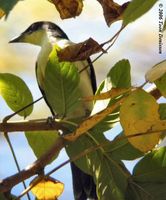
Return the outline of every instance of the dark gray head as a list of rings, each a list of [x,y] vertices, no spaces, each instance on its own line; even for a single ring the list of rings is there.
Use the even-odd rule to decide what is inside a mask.
[[[62,29],[55,24],[51,22],[47,21],[40,21],[32,24],[18,37],[10,41],[10,43],[17,43],[21,42],[35,44],[40,46],[42,43],[44,37],[50,37],[50,36],[58,38],[67,39],[68,39],[67,35],[64,33]]]

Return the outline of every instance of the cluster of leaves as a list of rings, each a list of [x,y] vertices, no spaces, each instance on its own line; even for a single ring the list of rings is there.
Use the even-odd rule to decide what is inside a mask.
[[[82,97],[79,90],[79,78],[81,74],[77,69],[73,63],[65,61],[59,62],[59,55],[60,59],[69,61],[84,60],[92,54],[103,50],[103,45],[99,45],[91,39],[61,52],[56,46],[50,53],[46,69],[45,84],[45,91],[47,99],[53,110],[60,116],[65,116],[69,114],[79,107],[81,101],[87,101],[94,100],[94,107],[92,111],[92,115],[80,123],[72,122],[68,127],[72,132],[64,138],[69,141],[66,150],[70,158],[72,158],[92,147],[96,147],[96,150],[89,153],[85,156],[75,161],[76,165],[84,171],[93,176],[96,183],[98,198],[102,200],[115,199],[127,199],[144,200],[155,199],[162,200],[165,195],[166,177],[166,165],[165,161],[166,147],[159,148],[155,148],[163,137],[166,126],[166,103],[159,104],[153,96],[141,88],[133,88],[131,84],[130,64],[128,60],[122,59],[113,66],[99,87],[94,97]],[[97,0],[103,7],[104,16],[108,25],[122,18],[124,26],[137,19],[149,10],[158,0],[134,0],[131,2],[127,2],[121,6],[110,0]],[[12,74],[0,74],[0,93],[10,108],[15,112],[33,102],[32,94],[23,80]],[[43,155],[60,136],[58,131],[43,131],[39,132],[26,132],[25,134],[29,143],[37,158]],[[38,184],[32,190],[38,199],[57,199],[63,190],[63,184],[49,177],[47,177]],[[146,80],[155,84],[157,89],[159,89],[163,97],[166,97],[166,61],[163,61],[152,68],[146,75]],[[62,1],[48,0],[55,5],[60,13],[61,18],[75,17],[81,13],[83,6],[83,1],[79,0]],[[19,0],[12,0],[0,2],[0,17],[8,15],[10,11]],[[112,141],[107,140],[103,133],[113,128],[120,121],[123,131]],[[141,158],[134,168],[132,175],[124,165],[122,160],[132,160]],[[30,116],[34,106],[30,106],[17,114],[24,117]],[[100,112],[96,111],[99,102],[103,101],[105,106]],[[39,190],[44,187],[45,190]],[[53,160],[59,155],[57,154]],[[107,87],[107,92],[104,91]]]

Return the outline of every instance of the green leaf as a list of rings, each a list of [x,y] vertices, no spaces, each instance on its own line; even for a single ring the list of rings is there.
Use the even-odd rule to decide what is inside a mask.
[[[130,4],[128,6],[123,15],[123,25],[125,25],[125,26],[130,23],[134,21],[150,10],[153,6],[158,0],[132,0]]]
[[[7,200],[3,194],[1,192],[0,195],[0,200]]]
[[[29,131],[24,133],[26,134],[25,135],[27,139],[29,144],[33,151],[36,157],[38,158],[44,154],[55,142],[59,137],[59,133],[56,131]],[[53,158],[55,159],[58,155],[57,155]]]
[[[140,160],[135,167],[133,171],[133,176],[132,176],[128,186],[126,197],[127,200],[153,200],[151,199],[158,200],[165,200],[166,194],[166,189],[165,191],[166,185],[166,147],[162,147],[162,148],[153,151],[149,153]]]
[[[163,199],[163,198],[159,198],[159,194],[161,196],[161,187],[162,189],[164,189],[162,192],[163,193],[165,189],[164,187],[163,186],[166,184],[160,184],[142,183],[132,182],[134,181],[130,182],[129,183],[126,194],[126,200],[161,200],[165,200],[165,198]],[[159,190],[156,189],[160,187],[161,186]]]
[[[130,65],[129,61],[125,59],[124,59],[120,61],[115,64],[111,69],[107,76],[107,78],[110,78],[110,82],[112,83],[112,87],[115,88],[127,88],[131,87],[131,83],[130,68],[131,68]]]
[[[107,199],[115,200],[119,199],[124,200],[124,195],[127,185],[127,179],[129,175],[125,167],[123,166],[122,168],[122,164],[121,162],[117,162],[110,157],[106,152],[107,146],[106,146],[86,155],[85,157],[79,159],[76,163],[82,170],[92,175],[93,176],[97,186],[97,190],[98,198],[102,200],[109,200]],[[109,147],[109,141],[105,139],[105,137],[101,134],[103,133],[98,132],[98,134],[89,134],[86,136],[82,136],[75,142],[73,142],[68,146],[67,151],[70,158],[76,156],[74,155],[78,155],[78,153],[83,152],[87,149],[97,145],[98,144],[108,144]]]
[[[99,94],[107,91],[112,89],[112,87],[117,88],[127,88],[131,87],[130,65],[129,61],[124,59],[120,61],[113,66],[107,75],[106,79],[103,81],[102,82],[98,88],[96,94]],[[117,109],[98,124],[95,126],[93,130],[96,129],[101,129],[101,133],[102,131],[106,131],[115,126],[119,120],[119,108]],[[110,99],[102,100],[95,101],[94,108],[93,106],[92,114],[96,113],[100,111],[108,106],[110,106],[117,102],[118,98],[114,98]]]
[[[140,183],[139,186],[143,189],[140,191],[144,192],[144,197],[145,195],[149,197],[148,198],[147,200],[162,200],[166,200],[166,183],[162,183],[158,182],[159,183],[155,182],[157,183],[153,182],[155,183]],[[142,200],[146,200],[147,199],[143,198],[142,199]],[[146,190],[146,195],[145,193]]]
[[[0,200],[8,200],[10,198],[12,200],[16,199],[16,196],[15,196],[11,194],[9,195],[11,196],[7,198],[3,195],[5,194],[0,193]]]
[[[62,117],[67,115],[77,108],[76,107],[80,104],[78,100],[80,96],[78,87],[79,83],[79,75],[78,70],[73,63],[69,62],[59,62],[58,59],[56,46],[52,51],[49,57],[49,59],[46,67],[45,82],[45,91],[47,99],[52,108],[58,115]]]
[[[132,146],[129,142],[127,138],[126,139],[122,138],[124,137],[124,135],[122,132],[121,134],[117,136],[114,140],[109,146],[109,150],[108,152],[111,157],[112,158],[116,160],[133,160],[143,156],[144,154],[140,151]]]
[[[0,93],[6,102],[9,107],[15,112],[16,112],[29,104],[33,102],[33,98],[31,93],[29,89],[23,80],[17,76],[7,73],[0,73]],[[32,110],[33,110],[33,106],[29,106],[29,107],[22,111],[18,113],[18,115],[26,117],[31,114]]]
[[[158,150],[155,150],[147,154],[143,159],[138,162],[133,171],[133,177],[134,181],[145,182],[151,182],[156,183],[154,182],[166,183],[166,147],[163,147]]]
[[[166,97],[166,72],[165,74],[154,82],[159,90],[160,90],[161,94],[165,97]]]
[[[102,133],[111,129],[119,122],[119,112],[117,111],[116,113],[116,111],[112,113],[106,117],[100,122],[93,127],[92,131],[94,132],[98,132],[99,129],[101,133]]]
[[[165,103],[161,103],[160,105],[159,103],[159,111],[160,119],[162,120],[166,120],[166,104]],[[159,139],[164,139],[166,135],[166,130],[164,131],[162,131],[161,138]]]
[[[5,15],[8,16],[9,13],[18,2],[19,1],[21,0],[0,0],[0,18]]]
[[[163,103],[159,104],[159,110],[160,118],[161,120],[165,120],[166,118],[166,103]]]

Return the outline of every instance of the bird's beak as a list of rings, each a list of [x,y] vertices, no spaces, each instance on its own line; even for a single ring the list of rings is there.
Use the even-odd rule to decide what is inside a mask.
[[[22,42],[23,36],[21,34],[20,36],[13,39],[8,42],[10,43],[17,43]]]

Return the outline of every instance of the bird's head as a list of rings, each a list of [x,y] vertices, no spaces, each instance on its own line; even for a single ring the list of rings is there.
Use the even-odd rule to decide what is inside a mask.
[[[10,41],[10,43],[28,43],[40,46],[42,46],[44,40],[50,40],[51,37],[57,38],[68,39],[67,35],[55,24],[51,22],[45,21],[40,21],[32,24],[22,33],[17,37]]]

